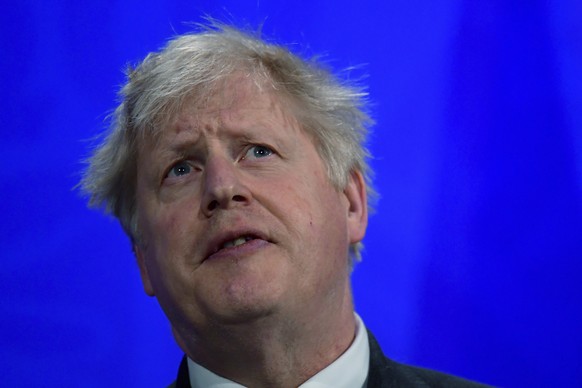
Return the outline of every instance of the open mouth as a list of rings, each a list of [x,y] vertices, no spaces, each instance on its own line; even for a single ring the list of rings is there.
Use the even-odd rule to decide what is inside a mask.
[[[256,237],[252,236],[242,236],[235,239],[226,242],[221,245],[219,249],[223,249],[228,248],[239,246],[246,243],[247,242],[256,239]]]
[[[259,232],[249,231],[241,231],[239,232],[231,233],[221,236],[217,236],[215,240],[210,242],[208,251],[203,261],[209,258],[221,256],[224,254],[228,254],[239,252],[236,254],[244,254],[252,252],[244,249],[247,247],[250,248],[259,249],[269,243],[266,236],[265,236]]]

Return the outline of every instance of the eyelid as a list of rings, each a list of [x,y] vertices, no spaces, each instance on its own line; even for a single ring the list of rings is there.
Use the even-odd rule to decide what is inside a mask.
[[[194,163],[190,160],[186,158],[180,158],[182,159],[178,159],[171,163],[169,165],[164,171],[162,178],[162,181],[165,181],[167,179],[178,179],[184,176],[189,175],[196,170],[197,170],[197,168]],[[192,170],[187,173],[183,175],[170,176],[170,174],[172,174],[174,168],[180,164],[184,164],[188,166]]]
[[[253,143],[246,146],[243,150],[242,157],[240,158],[241,162],[242,160],[246,160],[247,158],[248,153],[253,149],[257,147],[262,147],[270,151],[270,154],[266,156],[265,157],[273,155],[278,155],[277,151],[272,146],[264,144],[257,143]]]

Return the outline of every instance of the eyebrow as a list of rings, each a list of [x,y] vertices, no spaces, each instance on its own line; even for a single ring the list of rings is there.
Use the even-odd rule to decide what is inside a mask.
[[[153,149],[157,149],[160,153],[159,156],[161,161],[170,161],[182,158],[185,159],[197,153],[196,151],[200,144],[206,138],[204,129],[197,126],[184,126],[182,127],[174,125],[167,128],[165,133],[161,133],[160,138],[153,144]],[[223,122],[220,129],[212,128],[211,132],[218,133],[219,138],[233,139],[240,143],[271,143],[275,146],[281,147],[281,143],[285,143],[281,137],[280,131],[270,131],[275,126],[288,125],[287,119],[283,123],[260,119],[253,123],[234,123],[225,126]]]

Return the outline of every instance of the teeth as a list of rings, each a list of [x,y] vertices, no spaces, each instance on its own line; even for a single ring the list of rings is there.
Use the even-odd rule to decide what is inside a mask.
[[[252,239],[251,237],[240,237],[236,239],[225,243],[223,244],[222,248],[226,248],[235,247],[243,244],[248,241]]]

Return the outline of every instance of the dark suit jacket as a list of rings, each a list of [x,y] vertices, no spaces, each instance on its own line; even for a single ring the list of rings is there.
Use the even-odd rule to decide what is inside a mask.
[[[398,363],[385,357],[379,345],[371,332],[368,331],[370,354],[369,370],[367,382],[367,388],[398,388],[402,387],[407,388],[463,388],[483,388],[487,386],[473,382],[457,377],[434,371],[422,368],[414,367]],[[169,387],[182,388],[191,388],[189,377],[186,357],[184,357],[180,365],[177,380]]]

